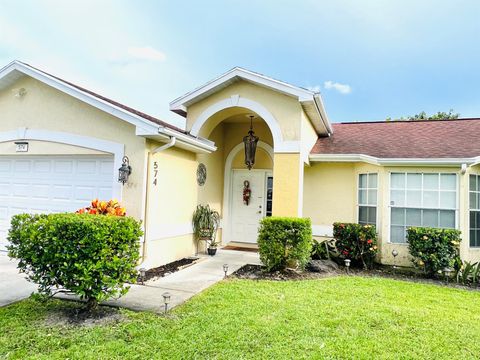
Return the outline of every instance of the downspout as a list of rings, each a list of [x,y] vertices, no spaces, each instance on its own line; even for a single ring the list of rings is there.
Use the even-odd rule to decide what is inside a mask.
[[[149,186],[150,162],[152,155],[156,154],[160,152],[168,149],[174,146],[176,142],[176,137],[171,136],[169,142],[163,145],[158,147],[153,150],[148,152],[147,161],[147,173],[145,181],[147,182],[147,187],[144,212],[144,222],[145,220],[144,234],[143,236],[144,238],[141,257],[142,261],[138,268],[142,268],[145,262],[146,258],[146,250],[147,226],[146,228],[148,214],[147,210],[148,208]]]

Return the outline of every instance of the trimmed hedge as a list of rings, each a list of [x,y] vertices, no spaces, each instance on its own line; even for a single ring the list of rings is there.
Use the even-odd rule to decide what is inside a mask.
[[[130,217],[100,216],[85,214],[54,214],[42,215],[20,214],[12,218],[8,239],[12,245],[8,246],[9,256],[19,259],[19,269],[28,275],[29,280],[39,285],[39,293],[48,297],[62,288],[87,300],[87,308],[93,308],[101,301],[111,297],[124,295],[128,290],[124,283],[135,281],[137,274],[135,267],[139,258],[139,239],[142,234],[141,223]]]
[[[459,261],[459,245],[461,241],[461,231],[454,229],[443,229],[423,227],[412,227],[407,229],[407,239],[409,251],[413,258],[413,262],[416,267],[424,270],[427,274],[432,275],[436,273],[442,272],[445,267],[453,268]]]
[[[260,226],[258,240],[260,259],[265,266],[267,271],[273,271],[282,270],[289,266],[294,266],[303,269],[310,259],[312,244],[312,232],[310,219],[304,218],[272,217],[266,217],[260,222]]]
[[[333,233],[337,250],[342,258],[351,260],[353,265],[363,265],[364,268],[370,268],[373,264],[378,250],[376,228],[372,225],[363,225],[355,223],[333,223]]]

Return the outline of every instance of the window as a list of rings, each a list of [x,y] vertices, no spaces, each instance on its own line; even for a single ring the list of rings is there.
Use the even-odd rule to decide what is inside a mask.
[[[377,203],[377,174],[360,174],[359,177],[358,200],[358,220],[359,224],[365,225],[367,224],[376,225]]]
[[[470,247],[480,247],[480,175],[470,175],[469,194],[470,223],[469,227],[470,229]]]
[[[457,196],[457,179],[456,174],[436,173],[392,173],[390,185],[391,224],[390,241],[394,243],[406,243],[406,231],[408,227],[415,226],[421,226],[439,228],[455,228],[456,224]]]
[[[272,211],[273,191],[273,178],[272,176],[268,176],[267,179],[267,187],[266,206],[266,216],[268,217],[272,216]]]

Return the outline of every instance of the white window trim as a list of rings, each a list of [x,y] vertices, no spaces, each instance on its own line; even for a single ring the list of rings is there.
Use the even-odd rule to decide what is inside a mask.
[[[373,172],[375,171],[370,172],[366,171],[368,172],[357,172],[356,177],[356,183],[357,181],[356,190],[356,216],[355,214],[356,223],[359,223],[359,210],[360,206],[368,206],[373,207],[373,205],[360,205],[359,202],[360,179],[360,175],[364,175],[375,174],[377,175],[377,186],[376,191],[377,191],[375,208],[376,206],[376,213],[375,226],[378,234],[379,230],[379,213],[378,209],[379,205],[379,196],[380,180],[380,176],[378,172]],[[367,176],[367,180],[368,182],[368,178]]]
[[[468,213],[466,221],[467,221],[468,225],[468,245],[469,249],[476,250],[480,250],[480,245],[478,246],[471,246],[470,237],[470,233],[471,229],[470,224],[470,212],[472,211],[470,201],[470,191],[471,193],[470,186],[470,176],[476,176],[477,178],[477,182],[480,180],[480,174],[475,173],[471,173],[469,174],[468,175],[468,182],[467,186],[468,194],[467,198],[468,204]],[[477,204],[477,209],[473,209],[473,211],[475,211],[480,212],[480,207],[478,203]],[[475,191],[475,192],[480,194],[480,191]],[[478,188],[478,184],[477,183],[477,188]]]
[[[455,229],[459,230],[459,216],[460,198],[459,194],[460,190],[460,178],[458,172],[438,171],[403,171],[400,170],[396,171],[388,171],[387,188],[387,194],[385,194],[386,200],[387,209],[387,213],[386,217],[388,224],[386,232],[387,238],[387,243],[392,244],[396,246],[408,246],[408,242],[402,243],[391,242],[391,211],[392,207],[391,202],[391,177],[392,173],[402,173],[406,174],[410,173],[431,174],[452,174],[456,175],[456,200],[455,219]],[[423,186],[423,176],[422,178],[422,188]],[[440,208],[435,210],[441,210]]]

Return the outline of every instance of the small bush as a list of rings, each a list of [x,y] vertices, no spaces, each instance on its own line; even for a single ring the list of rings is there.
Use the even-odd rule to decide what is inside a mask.
[[[446,267],[453,268],[458,261],[459,257],[459,246],[461,239],[460,237],[461,233],[459,230],[451,229],[443,229],[423,227],[412,227],[407,230],[407,239],[409,251],[413,258],[413,262],[415,266],[423,270],[430,275],[440,272]]]
[[[312,244],[312,236],[311,223],[310,219],[302,218],[274,217],[267,217],[261,220],[258,239],[260,258],[268,271],[282,270],[289,266],[296,266],[303,269],[310,259]]]
[[[372,225],[363,225],[355,223],[334,223],[334,237],[336,241],[336,247],[341,257],[350,259],[353,265],[361,265],[365,268],[370,268],[374,261],[378,250],[376,228]]]
[[[86,214],[99,215],[126,216],[126,209],[120,205],[116,199],[114,199],[107,201],[101,201],[97,199],[93,199],[89,207],[82,208],[76,211],[76,213],[81,214],[88,213]]]
[[[137,274],[135,269],[139,256],[139,239],[142,234],[140,222],[130,217],[108,216],[98,216],[86,214],[58,214],[40,215],[20,214],[12,218],[8,239],[11,244],[8,248],[10,256],[19,259],[19,269],[28,275],[29,280],[39,285],[39,293],[49,297],[56,292],[64,290],[79,296],[87,301],[88,308],[93,308],[101,301],[114,296],[124,295],[128,290],[124,284],[135,280]]]
[[[316,260],[323,260],[330,259],[332,254],[335,256],[336,249],[335,244],[333,239],[323,240],[317,240],[313,239],[312,244],[311,259]]]

